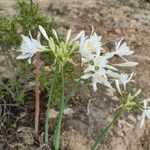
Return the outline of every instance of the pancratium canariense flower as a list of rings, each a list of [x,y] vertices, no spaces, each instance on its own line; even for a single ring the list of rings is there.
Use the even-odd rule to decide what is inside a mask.
[[[122,90],[120,87],[119,80],[115,80],[116,88],[121,97],[120,96],[121,102],[120,108],[121,107],[126,110],[129,110],[134,108],[138,108],[140,106],[139,103],[136,102],[135,99],[141,92],[141,90],[139,90],[132,96],[129,92],[128,94],[127,89]]]
[[[124,86],[124,89],[126,84],[126,83],[130,81],[132,77],[132,73],[130,76],[127,74],[120,74],[118,69],[115,67],[132,67],[138,64],[137,62],[130,62],[126,60],[123,56],[128,55],[130,55],[134,53],[135,52],[131,51],[125,42],[121,45],[122,39],[116,45],[116,51],[110,52],[106,52],[102,47],[101,36],[98,36],[94,31],[89,38],[83,34],[80,41],[80,47],[79,45],[82,62],[85,66],[87,66],[85,70],[84,71],[84,75],[80,77],[83,79],[86,79],[91,78],[94,91],[98,90],[97,89],[97,83],[105,85],[107,87],[112,88],[111,83],[114,79],[118,79],[119,77],[120,84],[121,82]],[[110,59],[116,55],[117,55],[122,58],[126,62],[115,64],[110,63]]]
[[[124,42],[121,44],[122,40],[123,41],[123,37],[118,43],[115,43],[116,47],[116,49],[115,54],[121,57],[131,55],[135,52],[129,49],[131,48],[128,47],[126,42]]]
[[[140,125],[140,128],[144,126],[145,121],[145,117],[146,118],[150,119],[150,98],[142,101],[143,102],[136,101],[136,97],[141,93],[141,90],[139,90],[132,96],[129,92],[128,94],[127,89],[121,90],[119,82],[119,80],[117,80],[115,81],[117,90],[121,97],[121,102],[122,102],[121,106],[122,108],[128,110],[137,108],[135,109],[139,109],[143,111],[142,113]]]
[[[20,51],[23,52],[15,59],[28,59],[28,62],[31,63],[31,59],[35,54],[37,52],[41,52],[45,51],[45,47],[41,45],[40,41],[35,39],[34,40],[29,30],[29,33],[30,37],[29,37],[22,35],[21,34],[22,38],[22,42],[20,47]]]
[[[64,41],[59,39],[58,36],[57,32],[53,29],[52,30],[53,36],[54,34],[55,39],[51,37],[48,37],[48,36],[45,30],[42,26],[39,26],[39,30],[40,30],[42,34],[48,42],[48,44],[50,51],[52,51],[53,54],[55,58],[55,62],[58,61],[61,65],[65,65],[68,62],[70,62],[74,64],[72,57],[78,50],[78,46],[79,46],[76,40],[83,34],[85,33],[83,31],[77,35],[74,39],[71,39],[71,30],[72,29],[68,30],[66,40]]]
[[[140,128],[142,128],[144,125],[146,116],[149,120],[150,118],[150,97],[149,99],[143,100],[142,104],[143,102],[143,109],[142,107],[143,112],[141,118]],[[149,103],[149,107],[148,105]]]

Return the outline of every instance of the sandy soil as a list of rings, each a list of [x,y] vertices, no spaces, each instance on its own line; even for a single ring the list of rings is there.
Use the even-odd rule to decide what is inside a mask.
[[[140,62],[138,66],[130,70],[135,72],[135,81],[133,90],[141,88],[143,91],[142,97],[146,98],[150,97],[150,14],[150,3],[143,0],[88,0],[84,1],[78,0],[33,0],[38,3],[44,15],[56,17],[58,21],[67,24],[72,28],[74,32],[84,29],[88,32],[91,30],[91,25],[94,26],[95,31],[101,34],[108,50],[110,50],[115,41],[123,37],[124,37],[128,44],[136,53],[130,59]],[[98,92],[94,93],[87,87],[86,87],[80,91],[78,103],[73,109],[76,113],[71,116],[64,117],[62,139],[62,150],[86,150],[90,149],[90,145],[99,130],[106,125],[107,122],[111,120],[114,109],[117,108],[118,100],[116,97],[112,97],[109,92],[105,94],[106,89],[101,88]],[[139,113],[134,111],[132,114],[127,114],[125,118],[118,122],[118,123],[110,132],[108,137],[105,141],[99,148],[99,150],[150,150],[150,122],[147,121],[145,127],[139,130],[139,119],[138,121]],[[0,0],[0,3],[4,4],[6,8],[3,12],[6,15],[11,15],[15,13],[15,4],[13,0]],[[87,115],[87,106],[89,102],[89,112]]]

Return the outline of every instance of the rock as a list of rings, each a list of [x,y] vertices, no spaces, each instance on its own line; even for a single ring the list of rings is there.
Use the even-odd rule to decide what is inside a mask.
[[[128,117],[133,123],[137,123],[137,122],[136,118],[132,115],[128,115]]]
[[[70,131],[63,131],[61,139],[62,139],[61,144],[61,149],[64,150],[68,150],[66,149],[71,150],[90,150],[90,146],[91,146],[89,142],[89,139],[87,138],[79,132],[73,129],[68,130]]]
[[[49,118],[54,118],[52,119],[56,118],[59,112],[60,111],[56,111],[56,110],[52,108],[51,110],[50,108]]]

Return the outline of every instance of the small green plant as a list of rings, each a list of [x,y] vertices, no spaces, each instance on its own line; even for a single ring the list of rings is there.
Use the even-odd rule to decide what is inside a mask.
[[[28,86],[27,82],[30,80],[30,76],[28,76],[28,75],[32,68],[32,66],[27,63],[28,62],[24,63],[20,62],[19,64],[20,68],[18,68],[14,75],[16,75],[11,79],[7,80],[1,81],[1,86],[2,84],[1,89],[1,95],[3,95],[3,99],[10,99],[15,102],[23,104],[25,99],[27,88],[28,90]]]
[[[50,32],[52,28],[56,29],[58,25],[57,24],[54,19],[53,17],[50,22],[47,17],[46,17],[42,15],[41,14],[38,4],[33,3],[32,1],[26,0],[19,0],[18,3],[19,14],[15,17],[15,21],[17,22],[22,30],[21,32],[24,33],[24,34],[29,32],[29,30],[31,30],[33,34],[33,36],[37,35],[38,28],[39,24],[43,26],[45,28]],[[50,34],[52,33],[48,33]]]
[[[7,18],[3,16],[0,16],[0,35],[1,33],[0,45],[2,50],[1,52],[8,60],[8,64],[10,68],[12,75],[10,80],[9,78],[7,82],[2,83],[2,93],[1,94],[3,98],[7,99],[6,97],[10,98],[14,101],[18,103],[23,103],[25,98],[26,92],[29,90],[34,90],[28,86],[22,86],[25,85],[29,85],[25,83],[30,80],[31,76],[28,75],[31,74],[33,75],[31,71],[30,65],[27,65],[23,63],[16,63],[16,60],[14,60],[14,56],[16,52],[15,53],[14,49],[18,49],[18,47],[21,43],[21,39],[22,40],[20,35],[23,33],[27,34],[32,32],[34,38],[36,34],[37,36],[38,29],[38,25],[40,24],[44,26],[49,32],[49,35],[50,33],[52,28],[56,29],[57,25],[53,18],[51,20],[41,14],[38,5],[28,0],[18,0],[18,3],[17,1],[19,11],[18,11],[17,15],[11,18]],[[37,82],[40,82],[37,76],[38,76],[37,67],[40,65],[35,65],[35,77]],[[36,96],[38,100],[39,98],[40,83],[37,85],[39,85],[36,89]],[[42,85],[41,89],[43,89],[48,85],[42,84],[40,85]],[[34,68],[32,65],[32,72]],[[40,61],[36,61],[34,62],[38,62]],[[43,76],[41,76],[42,80]],[[38,106],[37,109],[39,109]]]
[[[31,75],[31,70],[33,70],[33,66],[27,63],[19,62],[19,63],[13,58],[16,52],[16,51],[12,50],[15,48],[16,50],[17,48],[21,43],[21,39],[22,40],[20,35],[23,33],[28,34],[29,30],[32,30],[34,35],[36,35],[38,31],[38,25],[40,24],[44,26],[49,32],[50,30],[49,34],[51,34],[51,28],[57,28],[57,24],[54,20],[54,19],[49,20],[48,18],[40,14],[38,5],[31,2],[32,1],[26,0],[18,0],[18,7],[19,11],[18,11],[17,15],[11,18],[7,18],[3,16],[0,16],[0,34],[1,36],[0,41],[1,51],[2,55],[6,56],[9,62],[8,64],[13,75],[11,77],[15,79],[12,79],[2,84],[4,90],[7,86],[15,95],[15,92],[18,96],[13,96],[12,100],[23,103],[24,101],[25,95],[27,88],[22,88],[23,86],[21,85],[25,84],[24,81],[29,81],[31,77],[32,76],[28,76],[29,72]],[[41,83],[41,89],[45,89],[45,84]],[[41,82],[43,82],[42,78],[44,77],[42,74],[41,78]],[[9,93],[8,96],[12,97]],[[19,96],[20,92],[21,96]],[[50,57],[52,56],[47,56]]]
[[[110,123],[103,129],[101,131],[97,137],[94,144],[93,144],[91,148],[92,150],[96,150],[97,145],[102,143],[103,140],[113,125],[121,118],[125,115],[125,113],[130,111],[134,109],[144,110],[142,109],[144,108],[142,103],[136,100],[137,96],[141,93],[141,90],[139,90],[134,94],[133,95],[133,96],[128,92],[126,88],[124,88],[123,92],[120,88],[119,82],[120,81],[116,80],[116,87],[118,91],[120,99],[120,105],[117,111],[115,112],[114,117]],[[126,84],[125,85],[126,87]]]
[[[17,31],[17,26],[16,22],[13,18],[9,19],[8,19],[4,17],[0,17],[0,34],[1,36],[0,41],[0,45],[3,49],[7,49],[12,47],[19,46],[21,42],[21,38],[19,33]]]

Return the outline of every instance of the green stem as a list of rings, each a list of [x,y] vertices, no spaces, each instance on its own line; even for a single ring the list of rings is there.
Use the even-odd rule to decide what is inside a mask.
[[[48,144],[48,138],[49,124],[50,109],[51,100],[54,87],[54,86],[56,79],[58,70],[58,66],[56,63],[56,68],[53,76],[50,89],[48,101],[47,109],[46,113],[45,128],[45,143]]]
[[[96,147],[98,143],[101,144],[101,141],[102,143],[104,137],[105,137],[112,126],[115,122],[119,120],[119,119],[123,114],[125,111],[125,109],[124,108],[120,108],[115,115],[113,119],[102,131],[101,133],[100,131],[100,133],[97,137],[95,142],[91,148],[91,150],[96,150]]]
[[[61,87],[61,95],[60,108],[60,112],[59,112],[57,125],[55,131],[54,140],[54,144],[55,150],[59,150],[60,141],[61,127],[62,120],[63,116],[64,106],[64,77],[63,66],[61,69],[61,82],[62,80]]]

